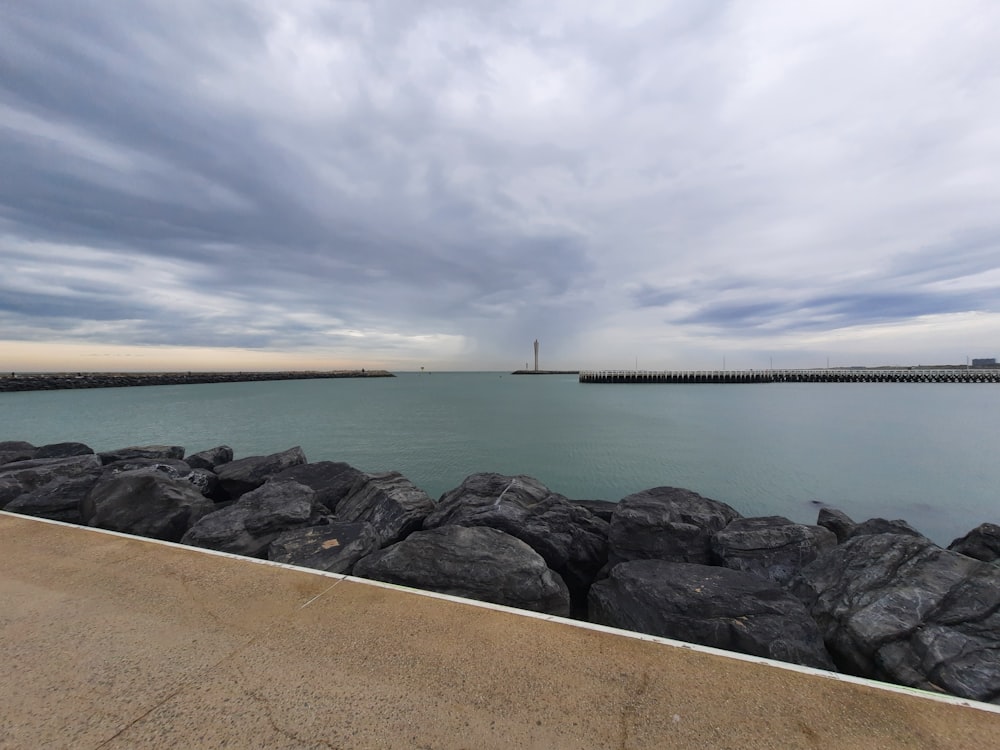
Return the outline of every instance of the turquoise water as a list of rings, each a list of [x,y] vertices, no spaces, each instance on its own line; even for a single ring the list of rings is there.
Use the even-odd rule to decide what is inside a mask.
[[[782,514],[798,521],[815,522],[815,499],[839,507],[859,520],[872,516],[906,519],[937,541],[946,543],[984,521],[1000,522],[997,499],[1000,485],[1000,386],[963,384],[581,385],[574,376],[514,376],[498,373],[404,373],[393,379],[288,381],[0,394],[0,439],[25,439],[37,444],[79,439],[98,450],[148,443],[181,444],[191,453],[225,442],[240,456],[269,453],[300,444],[311,461],[340,459],[368,471],[398,469],[435,498],[474,471],[530,474],[567,497],[616,500],[632,492],[657,485],[683,486],[732,505],[744,515]]]

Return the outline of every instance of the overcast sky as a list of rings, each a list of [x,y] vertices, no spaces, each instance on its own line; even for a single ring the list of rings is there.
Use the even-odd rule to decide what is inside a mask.
[[[545,367],[742,367],[964,362],[967,356],[1000,356],[1000,5],[993,0],[654,2],[241,2],[237,0],[0,0],[0,369],[179,369],[380,366],[396,369],[507,369],[525,365],[538,337]]]

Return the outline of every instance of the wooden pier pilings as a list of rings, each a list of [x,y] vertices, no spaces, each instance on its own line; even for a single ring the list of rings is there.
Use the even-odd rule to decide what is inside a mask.
[[[846,368],[840,369],[722,370],[668,371],[613,370],[580,371],[579,383],[612,383],[635,384],[666,383],[687,384],[709,383],[722,384],[759,383],[800,383],[804,382],[827,383],[859,382],[866,383],[1000,383],[1000,369],[963,368],[947,369],[916,368],[888,369],[867,369]]]

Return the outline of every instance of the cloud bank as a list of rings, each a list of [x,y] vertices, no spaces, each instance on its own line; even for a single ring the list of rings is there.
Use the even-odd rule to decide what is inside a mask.
[[[672,367],[740,366],[959,362],[1000,350],[1000,103],[1000,8],[990,2],[705,3],[690,1],[629,3],[627,10],[585,9],[578,3],[297,2],[278,7],[236,0],[86,4],[36,0],[0,9],[0,368],[61,367],[80,369],[106,355],[113,367],[244,367],[247,363],[504,370],[529,360],[533,338],[542,340],[543,364],[558,367]]]

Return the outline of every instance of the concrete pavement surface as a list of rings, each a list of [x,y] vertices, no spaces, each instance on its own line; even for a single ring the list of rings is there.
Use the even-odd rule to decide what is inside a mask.
[[[301,570],[0,513],[0,748],[702,748],[1000,748],[1000,713],[656,642]]]

